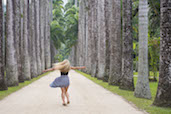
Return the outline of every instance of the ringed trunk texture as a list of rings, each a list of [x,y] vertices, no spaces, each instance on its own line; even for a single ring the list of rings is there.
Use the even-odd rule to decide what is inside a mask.
[[[22,48],[23,46],[22,55],[22,75],[24,78],[24,80],[29,80],[31,79],[30,66],[30,60],[28,50],[28,29],[27,25],[28,27],[27,21],[28,23],[28,16],[27,18],[28,10],[27,12],[28,1],[24,0],[23,19],[23,35],[24,33],[23,38],[23,42],[22,46],[23,44]]]
[[[7,90],[8,89],[5,81],[5,77],[4,72],[5,70],[4,65],[5,67],[4,61],[3,50],[4,46],[3,48],[4,39],[3,41],[4,37],[4,33],[3,35],[4,30],[4,26],[3,23],[4,25],[3,20],[4,22],[3,18],[4,20],[3,7],[3,2],[4,1],[0,0],[0,90]]]
[[[45,49],[45,67],[46,69],[51,67],[51,61],[50,46],[50,21],[49,6],[49,0],[47,0],[46,2],[46,6],[45,10],[46,8],[46,13],[45,18],[46,16],[45,25],[45,40],[44,44],[46,48]]]
[[[38,73],[36,72],[38,71],[37,68],[37,63],[36,59],[37,61],[36,56],[36,43],[34,42],[36,42],[35,38],[36,40],[35,35],[35,8],[34,10],[35,6],[34,8],[35,2],[35,0],[32,0],[31,3],[31,12],[30,16],[32,17],[30,25],[32,26],[30,26],[31,30],[30,31],[31,35],[30,33],[31,39],[31,51],[32,49],[31,56],[31,78],[32,78],[36,77]]]
[[[92,41],[91,45],[92,49],[91,47],[92,51],[91,60],[91,75],[92,77],[96,77],[97,71],[97,39],[98,41],[97,34],[98,33],[97,29],[98,25],[97,27],[97,5],[98,1],[91,1],[93,2],[92,5],[92,9],[93,7],[92,12]]]
[[[109,81],[108,81],[110,85],[115,85],[119,86],[121,75],[121,61],[122,63],[121,58],[121,13],[120,13],[121,11],[120,0],[111,0],[109,1],[110,7],[110,11],[112,12],[110,16],[109,24],[110,26],[109,34],[110,48],[110,70]]]
[[[7,9],[6,24],[7,22],[6,29],[7,32],[6,37],[6,73],[7,85],[10,86],[17,86],[18,84],[18,70],[16,66],[17,66],[16,50],[15,49],[14,38],[13,23],[13,1],[11,0],[7,0]]]
[[[23,82],[24,80],[22,74],[21,58],[21,46],[20,33],[20,29],[21,31],[20,26],[21,17],[20,8],[20,0],[14,0],[14,16],[13,14],[14,18],[14,37],[15,45],[17,60],[18,74],[18,76],[19,82]]]
[[[40,8],[39,4],[39,0],[36,0],[35,3],[35,23],[36,21],[35,26],[35,31],[36,29],[35,34],[36,38],[35,36],[36,42],[36,53],[37,67],[37,72],[39,76],[42,72],[41,64],[40,51],[40,32],[39,23],[40,25],[39,20],[40,22],[39,17],[39,6]],[[41,0],[40,2],[42,2]]]
[[[159,1],[161,2],[161,23],[160,21],[161,32],[160,51],[160,64],[159,79],[158,88],[157,92],[156,97],[153,104],[157,106],[166,107],[171,107],[171,33],[171,10],[171,0],[163,0]]]
[[[44,14],[45,8],[45,1],[44,0],[40,2],[40,36],[41,50],[40,48],[41,52],[41,69],[42,71],[45,70],[45,53],[44,49],[45,51],[44,47],[45,49],[44,42],[44,38],[45,40],[44,35],[44,31],[45,33],[44,29],[45,23],[44,24],[45,20]]]
[[[138,70],[138,78],[134,94],[137,97],[149,99],[151,99],[151,94],[149,85],[148,72],[148,9],[147,0],[140,0],[139,3],[139,53]]]
[[[105,17],[105,0],[101,0],[101,2],[98,2],[98,7],[97,11],[98,15],[97,19],[98,25],[98,51],[97,49],[98,53],[98,71],[97,78],[99,79],[103,79],[105,74],[106,63],[105,59],[106,61],[106,32]]]
[[[122,48],[123,46],[122,51],[122,74],[119,87],[120,89],[129,90],[133,91],[134,90],[133,73],[133,45],[132,28],[132,0],[123,0],[123,33]]]

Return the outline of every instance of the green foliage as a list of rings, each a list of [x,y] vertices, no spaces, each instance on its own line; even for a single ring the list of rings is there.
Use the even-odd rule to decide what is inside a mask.
[[[78,36],[78,7],[77,9],[74,5],[73,7],[67,10],[65,14],[66,23],[66,27],[65,34],[67,47],[70,48],[74,45],[76,44]]]
[[[61,6],[63,5],[63,1],[61,0],[56,0],[54,1],[53,2],[53,21],[51,23],[51,39],[52,39],[54,44],[56,48],[57,50],[58,48],[58,53],[55,57],[56,60],[61,61],[67,58],[68,57],[71,50],[72,46],[76,44],[78,35],[78,13],[79,9],[76,7],[74,5],[75,0],[69,0],[69,2],[64,6],[66,7]]]
[[[149,33],[151,37],[160,37],[160,0],[149,0],[149,8],[150,6],[149,13]]]
[[[57,50],[58,49],[61,47],[61,43],[64,43],[65,38],[64,35],[64,28],[65,22],[63,14],[63,8],[62,4],[63,6],[63,1],[61,0],[54,0],[53,3],[53,21],[51,23],[51,27],[50,25],[51,29],[50,31],[51,33],[51,39],[53,42]]]
[[[158,83],[156,82],[150,82],[150,88],[152,96],[152,99],[151,100],[139,98],[134,97],[134,92],[130,91],[123,90],[119,89],[119,87],[118,86],[114,86],[110,85],[106,82],[101,81],[103,80],[99,80],[96,78],[92,77],[89,75],[79,71],[76,71],[79,73],[96,83],[100,85],[106,89],[114,93],[115,94],[117,94],[121,96],[129,102],[131,102],[135,104],[138,108],[144,110],[149,113],[152,114],[170,114],[171,110],[171,108],[166,108],[156,107],[151,104],[153,103],[157,90]],[[136,85],[137,79],[137,77],[134,77],[134,85]]]
[[[159,63],[160,49],[160,37],[158,38],[149,38],[148,44],[149,60],[150,67],[149,67],[151,71],[153,71],[154,76],[154,80],[156,80],[157,72],[159,69]]]

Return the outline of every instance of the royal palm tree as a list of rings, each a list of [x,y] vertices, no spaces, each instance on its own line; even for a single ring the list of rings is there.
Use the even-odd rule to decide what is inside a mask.
[[[133,45],[132,28],[132,0],[123,0],[123,8],[122,12],[123,11],[122,15],[123,21],[122,20],[123,24],[122,45],[122,74],[119,87],[121,89],[129,90],[133,91],[134,90],[133,73]]]
[[[28,47],[28,37],[29,39],[28,34],[28,26],[27,28],[28,24],[28,18],[27,14],[28,16],[28,10],[27,12],[28,6],[28,1],[24,0],[23,3],[24,1],[23,12],[23,39],[22,50],[21,55],[22,53],[22,74],[24,78],[24,80],[29,80],[31,79],[30,66],[30,60],[28,50],[29,50]]]
[[[103,79],[105,74],[106,60],[105,62],[106,54],[106,32],[105,17],[105,0],[100,1],[102,2],[98,2],[98,6],[97,10],[98,16],[97,20],[98,24],[98,48],[97,53],[98,51],[98,71],[97,78],[102,79]]]
[[[121,61],[122,63],[121,58],[121,13],[120,13],[121,11],[120,0],[109,0],[110,7],[110,11],[112,12],[110,16],[109,23],[110,27],[109,30],[110,28],[109,36],[110,40],[109,38],[110,44],[110,67],[109,84],[112,85],[119,85],[119,83],[121,75]]]
[[[51,61],[50,46],[50,21],[49,6],[49,0],[47,0],[45,3],[46,7],[45,5],[45,18],[46,16],[45,23],[45,42],[44,43],[46,48],[45,49],[45,68],[47,68],[51,67]]]
[[[36,29],[35,34],[36,48],[36,53],[37,67],[37,73],[40,74],[41,74],[42,71],[41,64],[40,49],[40,30],[39,26],[40,22],[39,17],[39,8],[40,8],[39,4],[39,0],[36,0],[35,3],[35,23],[36,21],[35,26],[35,31]]]
[[[13,1],[9,0],[7,0],[7,9],[6,24],[7,22],[6,29],[6,33],[7,31],[6,38],[6,71],[7,85],[10,86],[14,86],[18,85],[18,68],[16,67],[17,65],[17,61],[16,54],[14,38],[13,19]]]
[[[18,76],[19,82],[23,82],[24,80],[22,79],[22,75],[21,60],[21,52],[20,51],[21,47],[19,47],[21,42],[20,37],[20,28],[19,30],[20,26],[20,16],[21,18],[20,9],[20,0],[14,0],[13,4],[14,3],[13,7],[14,5],[14,36],[15,44],[16,52],[17,60],[18,72]]]
[[[44,51],[45,53],[44,49],[45,51],[44,47],[45,49],[44,42],[44,28],[45,24],[44,19],[45,19],[44,15],[45,5],[45,0],[44,0],[40,2],[40,39],[41,47],[40,52],[41,50],[41,57],[40,55],[41,59],[41,69],[42,71],[45,70],[45,54]]]
[[[171,40],[171,33],[170,35],[171,29],[171,24],[170,17],[171,13],[170,11],[171,7],[170,2],[171,4],[171,0],[162,0],[160,1],[161,9],[161,20],[160,25],[161,29],[161,33],[160,52],[160,63],[159,80],[158,88],[157,92],[156,97],[153,104],[157,106],[167,107],[171,107],[171,73],[171,44],[170,46]]]
[[[37,66],[36,51],[36,45],[35,30],[35,0],[32,0],[31,3],[31,8],[30,6],[31,11],[30,15],[32,18],[31,17],[30,29],[30,33],[31,39],[30,37],[31,41],[31,76],[32,78],[37,76],[38,72],[37,73],[38,69],[37,71]]]
[[[148,7],[147,0],[140,0],[139,3],[139,54],[138,71],[138,78],[134,94],[137,97],[151,99],[151,94],[149,85],[148,72]]]
[[[4,37],[3,34],[4,30],[3,23],[4,25],[3,21],[4,17],[3,19],[4,16],[3,11],[3,0],[0,0],[0,90],[7,90],[8,89],[6,84],[5,81],[5,74],[4,76],[5,67],[4,69],[5,64],[4,63],[3,50],[4,46],[3,48],[4,44],[3,46],[4,40],[3,41]]]

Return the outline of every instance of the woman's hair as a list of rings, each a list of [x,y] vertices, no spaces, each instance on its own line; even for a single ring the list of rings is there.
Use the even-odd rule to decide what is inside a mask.
[[[66,73],[67,71],[68,73],[71,68],[69,60],[65,59],[64,61],[57,63],[53,64],[53,68],[55,68],[61,71],[62,72]]]

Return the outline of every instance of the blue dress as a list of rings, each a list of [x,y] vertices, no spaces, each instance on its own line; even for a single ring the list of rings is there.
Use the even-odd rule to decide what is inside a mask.
[[[61,72],[61,76],[56,78],[50,85],[50,87],[54,88],[59,87],[67,87],[71,84],[70,83],[68,75],[68,72],[66,73]]]

